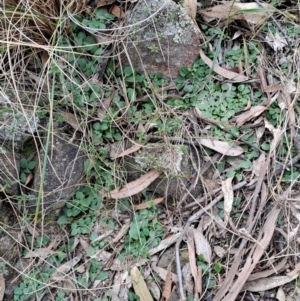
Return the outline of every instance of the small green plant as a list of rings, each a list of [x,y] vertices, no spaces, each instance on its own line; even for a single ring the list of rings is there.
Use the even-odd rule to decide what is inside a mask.
[[[97,218],[95,216],[89,217],[89,216],[84,218],[84,217],[79,219],[75,221],[71,224],[71,235],[74,236],[78,234],[89,234]]]
[[[20,177],[20,181],[24,184],[26,181],[28,174],[29,174],[34,170],[36,165],[36,161],[27,161],[26,158],[22,158],[20,161],[20,166],[21,170]]]
[[[164,233],[162,224],[158,220],[159,209],[154,206],[153,207],[146,209],[141,210],[135,213],[129,229],[129,235],[126,236],[125,241],[125,253],[134,256],[135,258],[144,257],[148,257],[148,250],[158,245],[162,238]]]
[[[55,269],[47,268],[43,271],[45,272],[41,272],[37,269],[33,269],[28,275],[22,275],[22,281],[18,287],[14,290],[14,301],[23,301],[28,300],[39,299],[43,294],[47,286],[47,282],[52,274],[55,272]]]
[[[211,267],[209,266],[206,261],[203,255],[201,253],[198,257],[197,264],[199,266],[202,268],[202,274],[205,280],[205,284],[207,289],[211,289],[211,288],[215,287],[216,283],[216,275],[220,273],[222,269],[222,264],[218,262],[213,265],[215,266]]]
[[[88,288],[95,280],[102,281],[106,280],[107,279],[109,275],[107,271],[103,271],[101,265],[101,264],[97,259],[93,258],[92,258],[90,262],[89,274],[88,272],[89,277],[88,278],[85,276],[81,276],[81,275],[77,277],[77,282],[83,287]]]

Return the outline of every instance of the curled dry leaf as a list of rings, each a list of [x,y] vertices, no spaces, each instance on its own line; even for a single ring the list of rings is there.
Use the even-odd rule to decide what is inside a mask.
[[[276,129],[266,118],[265,121],[265,127],[273,134],[274,138],[271,143],[270,149],[270,153],[274,152],[276,149],[281,139],[281,129]]]
[[[200,138],[198,139],[197,139],[202,145],[211,149],[215,150],[215,151],[224,155],[231,156],[237,156],[241,155],[244,151],[241,147],[237,146],[234,146],[230,145],[230,143],[223,141],[210,139]]]
[[[124,187],[122,189],[118,188],[114,190],[109,193],[109,197],[113,199],[120,199],[132,196],[140,192],[149,186],[154,180],[158,178],[161,173],[161,172],[154,170],[152,170],[142,176],[138,179],[129,183]]]
[[[200,48],[200,55],[202,59],[209,67],[213,69],[213,71],[222,76],[234,82],[243,82],[249,79],[245,76],[244,75],[233,72],[225,69],[216,64],[214,64],[214,62],[204,54],[204,53]]]
[[[141,301],[153,301],[153,299],[144,280],[142,275],[137,267],[133,267],[131,270],[131,278],[133,287],[135,292],[139,297]]]
[[[52,273],[52,278],[55,278],[57,275],[58,277],[63,275],[70,271],[81,259],[82,257],[82,255],[78,255],[65,263],[56,269],[55,273],[53,275]]]
[[[232,210],[233,199],[234,193],[233,195],[232,182],[233,178],[228,178],[224,181],[222,181],[222,190],[224,197],[224,222],[225,226],[227,225],[230,215],[231,210]]]
[[[263,113],[263,112],[267,110],[267,108],[263,106],[253,106],[255,107],[251,107],[248,111],[241,114],[235,118],[236,123],[238,127],[242,126],[243,124],[252,119],[258,116]]]
[[[269,16],[269,13],[274,9],[272,5],[261,3],[266,8],[261,8],[258,4],[254,2],[250,3],[246,3],[234,2],[230,1],[224,4],[218,5],[211,8],[198,10],[202,16],[204,20],[208,22],[212,21],[216,19],[233,21],[236,20],[244,20],[251,24],[255,25],[263,23]],[[247,10],[252,10],[248,12]]]

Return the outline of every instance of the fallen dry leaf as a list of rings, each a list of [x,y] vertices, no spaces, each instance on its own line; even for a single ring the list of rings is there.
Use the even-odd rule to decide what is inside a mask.
[[[167,280],[168,270],[165,269],[157,266],[158,265],[152,264],[151,267],[154,272],[157,273],[157,274],[161,279],[165,281]],[[178,282],[178,278],[176,274],[172,273],[172,281],[176,283]]]
[[[234,82],[243,82],[249,79],[245,76],[244,75],[233,72],[225,69],[216,64],[214,64],[214,62],[204,54],[204,53],[200,48],[200,55],[202,59],[209,67],[213,69],[213,71],[222,76]]]
[[[276,149],[281,139],[281,134],[282,130],[280,129],[274,128],[274,126],[266,119],[264,120],[265,124],[265,127],[273,134],[274,138],[271,143],[270,148],[270,153],[275,152]]]
[[[181,232],[179,232],[161,241],[158,246],[149,250],[149,255],[151,256],[161,251],[162,250],[166,249],[170,246],[175,243],[180,236],[181,234]]]
[[[230,143],[223,141],[210,139],[200,138],[198,139],[197,139],[202,145],[211,149],[215,150],[215,151],[224,155],[231,156],[237,156],[241,155],[244,151],[241,147],[237,146],[234,146],[230,145]]]
[[[234,193],[233,195],[232,182],[233,178],[228,178],[224,181],[222,181],[222,190],[224,197],[224,224],[225,226],[229,223],[228,222],[232,208]]]
[[[235,118],[234,118],[238,127],[242,126],[243,124],[252,119],[258,116],[264,112],[264,111],[268,110],[266,107],[262,106],[253,106],[255,107],[251,107],[250,110],[247,111],[241,114]]]
[[[82,256],[83,255],[78,255],[65,263],[56,269],[55,273],[50,277],[55,279],[56,276],[59,276],[57,277],[63,276],[68,272],[81,260]]]
[[[140,210],[148,208],[154,204],[156,205],[162,202],[165,198],[166,197],[160,197],[162,198],[157,198],[150,201],[148,201],[138,205],[134,205],[134,209],[136,210]]]
[[[285,301],[286,299],[286,297],[283,289],[281,288],[283,287],[280,287],[277,292],[276,295],[276,299],[279,301]]]
[[[131,278],[133,287],[136,295],[138,295],[141,301],[153,301],[153,299],[144,280],[142,275],[137,267],[133,267],[131,270]]]
[[[189,262],[192,275],[194,280],[195,288],[197,293],[201,294],[202,290],[201,285],[201,279],[199,279],[198,271],[196,261],[195,251],[194,232],[195,228],[192,226],[188,229],[187,236],[187,242],[189,258]]]
[[[115,2],[117,1],[115,0],[99,0],[97,3],[96,8],[100,8],[101,7],[110,5],[114,3]]]
[[[0,301],[2,301],[4,296],[5,290],[5,281],[3,275],[4,274],[0,274]]]
[[[167,301],[170,299],[172,291],[172,282],[173,284],[171,269],[171,265],[169,265],[168,270],[164,287],[162,294],[162,300]]]
[[[286,46],[288,45],[286,39],[283,37],[277,32],[276,32],[274,36],[273,33],[269,32],[266,37],[266,40],[267,42],[274,50],[276,52],[279,50],[281,50]]]
[[[118,188],[114,190],[109,193],[109,197],[113,199],[120,199],[132,196],[142,191],[148,187],[154,180],[158,178],[161,173],[162,172],[160,172],[156,170],[152,170],[142,176],[138,179],[129,183],[124,187],[122,189]]]
[[[115,160],[115,159],[123,157],[133,153],[139,150],[142,146],[142,145],[135,144],[134,146],[133,144],[133,146],[118,154],[113,155],[112,157],[111,155],[111,160]]]
[[[115,5],[114,5],[110,11],[110,13],[117,17],[118,18],[125,18],[126,14],[124,12],[119,6]]]
[[[257,25],[262,23],[269,17],[268,13],[271,13],[274,9],[272,5],[261,3],[266,8],[261,8],[258,4],[254,2],[250,3],[245,3],[235,2],[229,1],[229,2],[206,9],[202,9],[198,11],[201,15],[205,21],[209,22],[217,19],[229,21],[240,20],[245,20],[250,24]],[[266,10],[268,8],[268,12]],[[246,11],[249,10],[249,12]]]
[[[184,2],[183,6],[189,16],[192,20],[195,20],[197,11],[197,0],[184,0]]]
[[[196,254],[198,255],[202,254],[207,263],[211,263],[212,252],[211,247],[209,243],[205,237],[198,229],[194,229],[193,231],[195,246],[196,250]]]
[[[291,277],[287,276],[279,276],[269,277],[264,279],[260,279],[248,282],[244,285],[243,290],[243,291],[248,290],[246,291],[257,292],[261,292],[273,289],[274,288],[281,286],[290,282],[297,278],[300,274],[295,274],[295,275]]]
[[[77,116],[71,113],[65,112],[61,112],[59,113],[64,119],[64,121],[70,125],[77,131],[77,130],[83,132],[83,130],[80,124],[80,121]]]

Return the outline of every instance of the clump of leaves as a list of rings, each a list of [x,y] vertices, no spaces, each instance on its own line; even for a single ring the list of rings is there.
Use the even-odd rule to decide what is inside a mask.
[[[20,166],[21,170],[20,177],[20,181],[23,183],[25,183],[28,175],[34,170],[36,165],[36,161],[27,161],[27,159],[26,158],[22,158],[20,161]]]
[[[162,239],[164,232],[163,227],[158,218],[159,210],[157,207],[154,206],[149,208],[141,210],[135,213],[129,229],[129,235],[126,236],[125,241],[125,253],[131,255],[136,258],[143,257],[148,257],[148,250],[158,245]]]

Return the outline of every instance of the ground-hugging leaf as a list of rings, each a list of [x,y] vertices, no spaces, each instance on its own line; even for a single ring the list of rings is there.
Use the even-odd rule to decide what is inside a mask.
[[[237,156],[241,155],[244,151],[241,147],[234,145],[236,146],[231,145],[228,142],[224,141],[216,140],[212,139],[200,138],[198,139],[197,139],[202,145],[211,149],[215,150],[215,151],[224,155],[231,156]]]
[[[242,126],[243,124],[252,119],[260,115],[265,111],[267,110],[267,108],[263,106],[255,106],[253,107],[252,107],[247,111],[241,114],[235,118],[236,123],[238,127]]]
[[[147,173],[136,180],[131,182],[126,185],[121,189],[116,189],[112,191],[109,193],[109,197],[113,199],[120,199],[132,196],[140,192],[149,186],[154,180],[158,178],[161,173],[162,172],[160,172],[156,170],[152,170]]]
[[[131,278],[133,287],[136,294],[137,295],[139,296],[140,300],[141,301],[153,301],[153,299],[144,280],[142,275],[137,267],[133,267],[131,270]]]
[[[5,282],[4,278],[2,274],[0,274],[0,301],[2,301],[4,296],[5,290]]]
[[[213,71],[222,76],[234,82],[243,82],[249,79],[245,76],[244,75],[233,72],[225,69],[214,63],[211,59],[206,56],[204,52],[200,49],[200,55],[202,59]]]
[[[185,0],[183,6],[187,13],[191,19],[195,20],[196,16],[197,8],[197,0]]]

